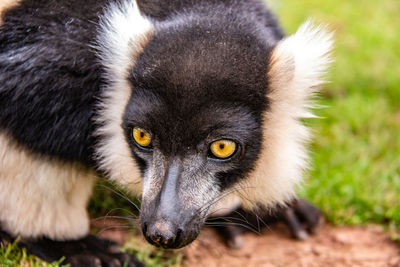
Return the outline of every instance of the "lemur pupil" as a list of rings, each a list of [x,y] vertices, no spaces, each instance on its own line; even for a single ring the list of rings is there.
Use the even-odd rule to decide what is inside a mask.
[[[224,144],[220,144],[219,147],[222,151],[223,150],[225,146]]]
[[[143,138],[144,136],[144,132],[140,132],[140,137]]]

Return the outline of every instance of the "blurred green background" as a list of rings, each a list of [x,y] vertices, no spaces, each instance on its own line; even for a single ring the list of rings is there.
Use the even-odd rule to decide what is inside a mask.
[[[268,4],[277,14],[287,33],[292,34],[307,18],[311,18],[317,23],[326,24],[335,34],[334,63],[327,76],[329,82],[322,90],[318,100],[322,107],[314,112],[322,118],[304,121],[314,129],[315,137],[312,147],[312,157],[313,169],[299,194],[314,203],[324,211],[329,221],[338,224],[360,224],[375,223],[384,225],[394,239],[399,239],[400,221],[400,56],[400,0],[318,0],[268,0]],[[150,266],[180,265],[182,255],[167,255],[133,239],[126,247],[139,253],[139,257]],[[132,207],[125,200],[101,186],[95,189],[96,194],[91,203],[91,212],[93,217],[103,216],[116,207]],[[13,266],[23,263],[32,266],[44,266],[45,264],[14,246],[0,249],[0,265]]]

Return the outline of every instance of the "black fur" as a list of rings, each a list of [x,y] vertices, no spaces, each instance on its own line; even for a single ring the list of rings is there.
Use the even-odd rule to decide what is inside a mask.
[[[219,6],[224,5],[226,8],[222,10],[222,14],[228,14],[225,12],[229,9],[234,12],[231,17],[233,19],[237,18],[238,12],[243,12],[247,17],[247,19],[251,19],[255,23],[259,25],[263,28],[267,28],[270,32],[268,37],[269,41],[281,39],[283,38],[283,31],[278,25],[275,17],[269,10],[265,8],[265,3],[258,0],[246,0],[242,1],[238,0],[170,0],[168,1],[152,0],[139,1],[138,3],[142,11],[147,15],[154,19],[156,19],[161,21],[170,19],[183,12],[192,11],[194,6],[203,6],[208,16],[216,10],[211,9]]]
[[[46,238],[33,241],[24,241],[19,244],[25,247],[30,252],[49,262],[58,261],[63,257],[66,258],[62,261],[62,265],[68,263],[75,267],[87,267],[110,266],[144,267],[145,266],[133,256],[126,253],[121,253],[118,248],[118,245],[112,241],[98,238],[94,236],[90,235],[79,240],[69,241],[64,242],[56,241]]]
[[[35,152],[65,160],[93,163],[93,146],[95,142],[93,117],[102,82],[99,63],[91,46],[94,42],[99,16],[109,1],[80,1],[24,0],[19,6],[8,11],[3,17],[4,22],[0,27],[0,128],[13,136],[19,143]],[[274,18],[259,1],[174,1],[170,2],[158,1],[138,1],[146,15],[159,19],[165,19],[184,9],[190,9],[194,16],[195,27],[184,25],[173,32],[163,32],[162,27],[157,33],[140,62],[146,61],[146,53],[151,54],[153,49],[163,53],[164,58],[159,58],[160,62],[168,63],[165,67],[187,67],[185,75],[196,75],[202,70],[210,70],[198,79],[203,81],[196,90],[191,87],[196,82],[187,77],[191,84],[181,84],[187,79],[180,77],[164,85],[159,83],[164,90],[170,90],[171,86],[179,85],[181,92],[177,91],[173,98],[189,91],[193,96],[186,99],[187,103],[194,101],[192,110],[203,104],[212,105],[209,101],[201,98],[211,93],[215,99],[219,98],[224,102],[240,103],[245,99],[250,105],[257,118],[265,103],[258,103],[266,85],[265,79],[258,79],[267,72],[265,68],[270,48],[283,36]],[[186,47],[186,52],[191,53],[191,47],[198,51],[210,51],[208,59],[196,66],[174,66],[173,63],[184,62],[188,54],[174,54],[175,58],[171,59],[172,52]],[[231,53],[227,54],[218,62],[213,61],[221,57],[222,50],[209,50],[209,45],[217,42],[222,43],[232,41]],[[133,71],[132,76],[147,67],[142,63]],[[249,66],[257,73],[252,77],[246,77]],[[201,30],[211,30],[208,36],[199,35]],[[258,89],[253,91],[246,85],[254,83]],[[161,79],[169,76],[168,69],[164,69]],[[158,40],[170,40],[161,48]],[[235,71],[242,72],[242,76],[236,76]],[[227,93],[235,87],[235,94]],[[245,58],[243,52],[250,50]],[[192,42],[201,38],[201,43]],[[226,68],[237,64],[235,68]],[[223,99],[228,95],[231,99]],[[193,8],[195,2],[198,8]],[[207,15],[207,19],[200,18]]]
[[[97,17],[105,2],[95,0],[87,1],[71,1],[25,0],[17,7],[8,11],[3,17],[4,22],[0,28],[0,126],[2,130],[8,132],[21,144],[33,151],[50,156],[55,156],[68,161],[81,161],[85,163],[90,163],[94,139],[92,135],[94,128],[92,120],[101,82],[100,77],[100,68],[96,57],[90,47],[95,37]]]

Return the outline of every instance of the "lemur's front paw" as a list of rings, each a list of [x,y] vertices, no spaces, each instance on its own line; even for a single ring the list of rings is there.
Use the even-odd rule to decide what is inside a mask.
[[[308,234],[314,233],[319,225],[324,221],[324,217],[322,212],[316,207],[310,203],[303,199],[296,199],[287,207],[283,208],[280,215],[283,220],[288,227],[293,237],[299,240],[304,240],[308,238]]]
[[[72,267],[81,266],[105,266],[109,267],[119,266],[140,267],[144,265],[137,260],[135,256],[125,253],[120,252],[116,244],[112,241],[98,238],[92,235],[89,235],[83,239],[72,241],[55,241],[45,238],[39,240],[27,242],[27,241],[20,242],[22,246],[26,247],[29,252],[41,258],[46,261],[50,262],[59,260],[62,256],[66,257],[63,263],[67,264],[68,262]]]
[[[242,246],[243,242],[240,236],[244,232],[252,231],[254,232],[258,232],[263,228],[278,222],[284,222],[294,238],[300,240],[304,240],[308,238],[308,235],[314,233],[316,229],[323,221],[323,213],[317,208],[305,200],[301,199],[296,199],[287,206],[279,208],[272,213],[259,211],[257,212],[249,212],[240,208],[229,214],[224,217],[214,218],[209,219],[211,225],[216,225],[215,229],[229,247],[234,248],[239,248]]]

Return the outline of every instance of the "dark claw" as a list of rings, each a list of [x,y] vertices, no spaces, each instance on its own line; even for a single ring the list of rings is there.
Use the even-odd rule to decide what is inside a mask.
[[[221,218],[212,220],[213,223],[217,222],[228,225],[222,226],[214,227],[219,235],[220,235],[228,246],[232,248],[240,248],[243,243],[239,236],[244,232],[248,232],[251,229],[258,232],[267,227],[279,222],[285,223],[294,238],[298,240],[304,240],[308,238],[309,234],[313,234],[318,226],[323,220],[323,215],[321,211],[310,203],[302,199],[296,199],[287,206],[276,209],[273,213],[263,212],[256,212],[258,213],[248,212],[240,208],[233,212],[226,215],[227,219]],[[243,224],[247,226],[246,228],[241,226],[233,225],[229,225],[230,222]]]
[[[307,231],[310,233],[314,233],[318,227],[319,225],[323,223],[324,219],[323,213],[316,207],[303,199],[297,199],[299,200],[295,200],[292,204],[292,207],[298,217],[303,222],[305,226]]]
[[[290,207],[285,209],[290,209],[294,212],[295,216],[300,224],[301,229],[297,228],[291,221],[286,222],[294,237],[301,240],[305,239],[297,238],[299,231],[307,232],[313,234],[321,223],[322,223],[324,219],[323,214],[318,208],[303,199],[297,199],[291,203]]]
[[[218,233],[223,239],[227,245],[227,246],[231,248],[238,249],[242,247],[243,245],[243,241],[241,237],[241,234],[247,230],[245,228],[232,225],[226,225],[228,226],[216,227],[216,229]]]
[[[288,227],[292,235],[295,239],[302,240],[306,240],[308,237],[307,231],[304,228],[302,224],[296,214],[293,208],[289,207],[283,209],[281,216],[283,217],[285,223]]]

